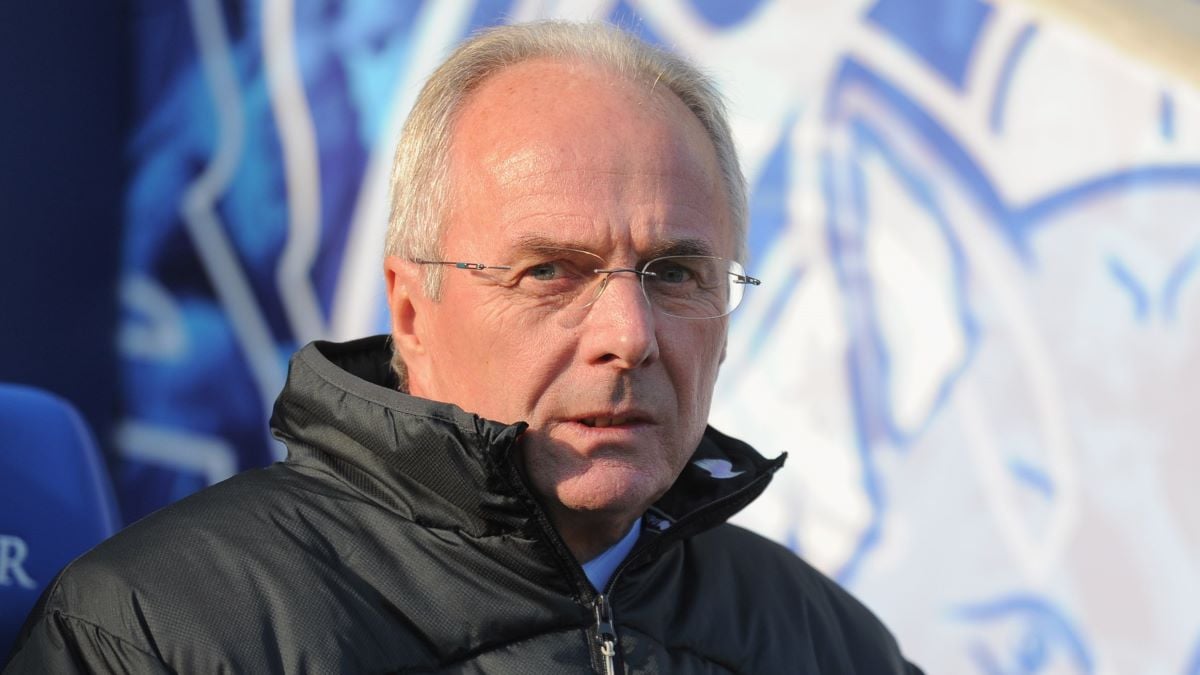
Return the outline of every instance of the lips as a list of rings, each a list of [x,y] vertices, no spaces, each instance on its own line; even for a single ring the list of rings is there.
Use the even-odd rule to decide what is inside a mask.
[[[649,415],[633,411],[617,413],[602,413],[590,414],[572,419],[572,421],[590,428],[598,428],[621,427],[645,424],[650,423],[652,419]]]
[[[622,416],[616,417],[597,417],[580,419],[579,422],[589,427],[598,428],[605,428],[611,426],[619,426],[628,423],[629,418]]]

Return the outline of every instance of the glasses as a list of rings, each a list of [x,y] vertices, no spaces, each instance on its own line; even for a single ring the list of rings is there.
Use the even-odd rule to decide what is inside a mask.
[[[548,249],[541,249],[509,265],[490,265],[481,263],[416,259],[412,262],[424,265],[440,265],[490,275],[495,282],[528,301],[554,309],[587,308],[601,296],[615,273],[629,273],[638,277],[644,294],[650,304],[670,316],[689,319],[710,319],[728,315],[740,304],[746,287],[761,285],[761,280],[747,275],[741,263],[724,258],[700,255],[676,255],[654,258],[639,268],[606,268],[604,259],[594,253],[572,249]]]

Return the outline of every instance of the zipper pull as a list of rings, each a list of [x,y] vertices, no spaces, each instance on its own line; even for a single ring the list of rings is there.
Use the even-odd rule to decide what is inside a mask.
[[[605,595],[599,594],[595,600],[594,607],[596,619],[597,641],[599,643],[605,675],[616,675],[616,645],[618,640],[613,623],[611,609]]]

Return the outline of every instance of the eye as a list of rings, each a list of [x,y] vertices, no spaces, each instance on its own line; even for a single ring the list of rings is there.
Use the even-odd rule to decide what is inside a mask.
[[[525,273],[536,280],[543,281],[549,281],[562,276],[562,265],[557,261],[547,261],[533,266]]]
[[[655,274],[655,280],[670,284],[681,284],[690,282],[694,280],[695,274],[694,270],[679,261],[673,260],[662,260],[651,265],[650,271]]]
[[[560,306],[574,301],[598,278],[593,271],[604,266],[603,259],[589,252],[565,248],[546,248],[529,252],[511,264],[513,272],[507,285],[512,291],[541,303],[556,303]]]
[[[578,265],[570,261],[561,259],[553,259],[535,262],[528,265],[522,275],[523,280],[531,280],[539,282],[568,282],[582,277],[583,275],[580,271]]]
[[[521,272],[514,278],[514,288],[528,294],[538,296],[572,296],[586,283],[589,276],[581,272],[577,264],[561,258],[554,258],[532,261],[520,268]]]

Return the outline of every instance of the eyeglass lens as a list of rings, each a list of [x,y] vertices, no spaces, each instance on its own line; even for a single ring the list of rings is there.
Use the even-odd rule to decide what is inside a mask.
[[[684,318],[716,318],[730,313],[741,301],[745,284],[744,270],[738,262],[716,257],[691,255],[667,256],[651,260],[639,270],[628,268],[605,268],[605,261],[593,253],[569,249],[548,249],[512,266],[512,288],[527,295],[557,302],[560,307],[587,307],[598,300],[616,275],[631,274],[638,276],[646,298],[656,307],[668,315]]]
[[[647,298],[665,313],[682,318],[713,318],[725,315],[732,311],[740,301],[744,285],[735,282],[741,266],[734,261],[718,258],[699,256],[671,256],[650,261],[643,269],[642,282]]]

